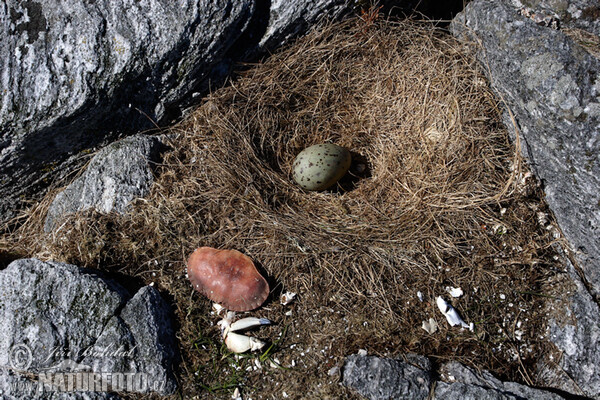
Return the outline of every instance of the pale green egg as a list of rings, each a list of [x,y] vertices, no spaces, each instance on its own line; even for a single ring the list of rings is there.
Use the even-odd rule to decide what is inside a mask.
[[[327,189],[333,185],[346,174],[351,164],[351,157],[350,152],[345,148],[334,144],[326,143],[311,146],[300,152],[293,163],[293,179],[303,188],[307,190],[315,191]]]

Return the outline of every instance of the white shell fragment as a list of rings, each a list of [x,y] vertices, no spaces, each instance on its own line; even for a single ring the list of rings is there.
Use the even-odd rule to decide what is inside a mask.
[[[227,311],[225,311],[225,314],[222,320],[221,320],[216,324],[220,327],[222,334],[222,336],[225,337],[227,333],[230,329],[231,325],[232,322],[235,317],[235,312]]]
[[[293,292],[289,292],[289,291],[282,294],[281,293],[280,299],[280,303],[283,305],[287,305],[294,301],[297,294]]]
[[[432,334],[436,332],[438,328],[438,325],[434,318],[430,318],[429,321],[423,321],[422,324],[422,328],[430,334]]]
[[[225,314],[222,320],[217,323],[221,330],[221,335],[228,349],[235,353],[242,353],[250,350],[251,351],[259,350],[266,344],[259,339],[235,333],[234,332],[261,326],[271,324],[271,321],[265,318],[247,317],[234,322],[235,312],[225,310],[223,307],[215,303],[213,306],[216,312],[221,315]]]
[[[423,302],[423,295],[421,291],[417,291],[417,296],[420,302]]]
[[[217,303],[213,303],[212,306],[214,310],[217,315],[220,315],[226,312],[227,310],[221,305]]]
[[[495,224],[492,229],[494,233],[494,234],[501,235],[506,234],[507,232],[507,227],[501,224]]]
[[[213,310],[216,315],[224,318],[225,319],[229,319],[230,321],[234,318],[235,314],[235,312],[229,311],[223,306],[217,303],[213,303],[212,306]]]
[[[458,325],[464,328],[466,328],[473,332],[474,328],[474,323],[467,324],[460,316],[454,307],[449,304],[440,296],[436,297],[436,302],[440,310],[444,315],[451,326],[456,326]]]
[[[233,332],[248,329],[254,327],[265,325],[268,325],[272,322],[270,320],[265,318],[248,317],[239,320],[235,322],[230,325],[229,330]]]
[[[458,298],[464,294],[462,289],[460,287],[456,288],[452,287],[446,287],[446,290],[452,297],[457,298]]]
[[[240,389],[236,387],[233,393],[231,398],[234,400],[242,400],[241,393],[240,394]]]
[[[233,332],[228,332],[228,333],[224,340],[226,345],[229,350],[235,353],[243,353],[247,351],[253,351],[262,349],[266,343],[260,340],[253,337],[249,337],[245,335],[237,334]]]

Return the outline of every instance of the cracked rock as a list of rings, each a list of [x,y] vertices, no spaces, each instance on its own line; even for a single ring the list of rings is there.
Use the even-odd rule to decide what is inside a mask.
[[[533,170],[542,182],[548,203],[569,244],[583,281],[568,260],[566,265],[573,288],[551,307],[549,314],[549,338],[562,354],[550,364],[540,364],[540,378],[545,384],[574,394],[600,398],[600,381],[598,368],[600,357],[600,315],[597,300],[600,296],[600,191],[600,60],[563,28],[583,30],[592,35],[600,33],[597,1],[577,0],[568,2],[544,0],[508,0],[496,1],[474,0],[452,21],[451,30],[454,35],[467,40],[475,40],[479,57],[494,90],[500,94],[514,114],[522,145],[522,150]],[[537,16],[558,16],[560,29],[536,22]],[[516,132],[511,123],[507,123],[510,132]]]
[[[113,139],[119,134],[130,134],[154,127],[153,122],[169,121],[186,106],[193,94],[208,86],[208,80],[228,68],[220,65],[230,49],[244,34],[255,11],[255,2],[248,0],[222,0],[208,1],[192,0],[166,1],[161,0],[131,1],[116,0],[107,2],[62,0],[28,1],[7,0],[0,4],[0,152],[0,217],[5,217],[21,193],[44,184],[41,172],[58,167],[70,155]]]
[[[402,399],[412,400],[427,399],[429,394],[431,384],[430,365],[429,360],[423,356],[406,355],[406,361],[382,358],[371,356],[351,355],[346,359],[343,369],[343,384],[354,389],[363,396],[371,400]]]
[[[445,400],[520,400],[524,399],[539,400],[559,400],[565,398],[554,393],[513,382],[502,382],[487,371],[482,371],[479,373],[457,362],[450,362],[443,365],[440,369],[440,373],[442,380],[436,383],[434,394],[434,399]]]
[[[571,263],[566,261],[571,283],[562,299],[557,299],[550,304],[548,312],[549,317],[549,339],[558,349],[562,353],[560,358],[553,363],[539,364],[541,380],[547,385],[575,394],[600,399],[600,308],[591,296],[575,271]]]
[[[57,195],[48,210],[44,228],[47,233],[54,230],[60,222],[62,216],[91,208],[103,213],[114,211],[118,213],[124,213],[130,202],[136,198],[145,196],[149,191],[153,181],[152,164],[159,161],[161,151],[164,147],[160,140],[154,136],[135,135],[111,144],[100,151],[92,159],[84,173]]]
[[[322,18],[334,18],[352,11],[357,3],[349,0],[296,0],[291,2],[242,0],[114,1],[35,0],[29,1],[7,0],[0,3],[0,161],[0,219],[3,223],[13,215],[22,195],[29,196],[41,193],[63,168],[69,159],[81,151],[107,143],[119,136],[154,128],[154,123],[162,126],[176,119],[195,102],[195,98],[220,85],[239,61],[252,61],[260,53],[289,43]]]
[[[487,371],[477,372],[457,362],[449,362],[441,366],[439,373],[440,379],[436,382],[432,379],[431,364],[426,357],[410,354],[405,356],[403,360],[382,358],[373,356],[352,355],[347,358],[344,366],[342,383],[346,386],[351,387],[363,396],[371,400],[406,399],[417,400],[421,399],[456,400],[559,400],[564,398],[559,394],[513,382],[502,382]]]
[[[595,296],[600,294],[600,191],[600,64],[600,60],[593,56],[561,31],[540,25],[519,13],[519,9],[508,0],[496,1],[474,0],[452,21],[451,28],[454,35],[464,39],[480,41],[478,54],[494,90],[500,94],[514,114],[531,167],[543,183],[547,201],[572,248]]]
[[[35,390],[43,390],[39,398],[59,398],[55,392],[64,388],[56,385],[56,375],[77,373],[101,378],[94,391],[77,393],[90,399],[104,398],[102,392],[118,389],[141,393],[156,392],[164,395],[175,392],[176,386],[173,368],[177,355],[169,308],[153,287],[144,287],[133,296],[120,285],[96,271],[56,262],[45,262],[35,259],[16,260],[0,273],[0,391],[8,398],[27,399],[31,386],[10,384],[27,379],[35,384]],[[128,377],[133,377],[134,383],[125,383]]]

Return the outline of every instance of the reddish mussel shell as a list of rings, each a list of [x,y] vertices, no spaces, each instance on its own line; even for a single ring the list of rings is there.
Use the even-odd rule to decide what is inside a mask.
[[[263,304],[269,294],[269,286],[266,280],[258,271],[250,258],[236,250],[221,250],[209,247],[200,247],[194,251],[188,260],[187,265],[188,276],[194,288],[211,300],[222,305],[230,311],[245,311],[252,310]]]

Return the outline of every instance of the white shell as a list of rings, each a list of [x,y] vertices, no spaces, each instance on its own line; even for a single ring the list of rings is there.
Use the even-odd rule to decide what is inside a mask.
[[[294,301],[295,298],[297,294],[293,292],[289,292],[289,291],[285,293],[283,293],[280,297],[280,303],[283,305],[287,305]]]
[[[227,311],[224,306],[221,305],[217,303],[213,303],[213,305],[212,306],[216,314],[219,316],[225,315]]]
[[[229,328],[230,331],[238,331],[248,329],[254,327],[265,325],[270,325],[271,321],[265,318],[248,317],[239,320],[231,324]]]
[[[422,324],[422,328],[430,334],[432,334],[436,332],[438,328],[438,325],[434,318],[430,318],[429,321],[423,321]]]
[[[467,324],[460,316],[456,310],[450,305],[440,296],[436,297],[436,302],[440,310],[445,316],[448,322],[452,326],[456,326],[458,325],[469,330],[473,331],[474,327],[474,323]]]
[[[492,229],[494,233],[495,234],[502,235],[507,233],[507,229],[504,225],[500,224],[495,224]]]
[[[458,288],[450,287],[446,287],[446,290],[452,297],[457,298],[463,295],[464,294],[462,289],[460,287]]]
[[[252,351],[259,350],[264,347],[265,343],[253,337],[249,337],[244,335],[229,332],[225,338],[225,344],[229,350],[235,353],[243,353],[249,350]]]
[[[222,306],[214,302],[213,307],[218,314],[225,314],[223,318],[216,323],[220,327],[222,337],[229,350],[235,353],[242,353],[252,349],[252,351],[261,349],[265,344],[265,343],[255,338],[239,334],[233,332],[248,329],[254,327],[271,324],[271,321],[265,318],[247,317],[234,322],[236,313],[232,311],[228,311]]]

